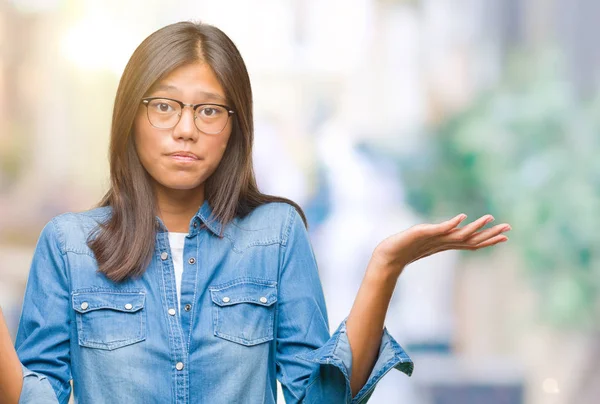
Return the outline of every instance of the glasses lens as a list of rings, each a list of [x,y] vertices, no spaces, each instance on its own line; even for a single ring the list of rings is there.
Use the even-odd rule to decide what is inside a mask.
[[[197,108],[195,116],[196,116],[195,122],[198,129],[207,134],[218,134],[224,129],[228,122],[229,116],[227,109],[217,105],[204,105]]]
[[[165,99],[155,99],[150,101],[147,105],[148,118],[151,124],[156,127],[165,129],[174,127],[178,123],[181,113],[181,108],[179,104],[171,100]]]

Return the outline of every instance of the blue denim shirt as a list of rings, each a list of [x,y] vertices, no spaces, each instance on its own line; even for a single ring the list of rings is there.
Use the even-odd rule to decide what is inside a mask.
[[[273,203],[258,207],[244,219],[236,219],[223,228],[219,222],[210,219],[212,209],[205,202],[190,223],[184,246],[184,269],[181,286],[181,313],[177,315],[177,294],[167,232],[160,219],[152,260],[141,278],[114,283],[97,271],[97,263],[86,243],[89,234],[112,213],[108,207],[57,216],[44,227],[36,248],[27,284],[22,314],[16,340],[16,349],[23,366],[24,380],[20,403],[68,403],[72,379],[76,403],[212,403],[276,403],[276,380],[281,381],[286,403],[361,403],[367,401],[380,378],[394,367],[410,375],[413,367],[412,361],[394,339],[384,329],[377,361],[365,387],[352,399],[349,380],[352,368],[352,358],[344,321],[330,337],[325,303],[314,257],[306,229],[297,211],[289,204]]]

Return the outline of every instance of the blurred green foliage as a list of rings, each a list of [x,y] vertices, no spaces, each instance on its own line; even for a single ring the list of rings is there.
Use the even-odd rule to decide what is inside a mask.
[[[600,98],[582,101],[577,99],[561,68],[561,59],[554,54],[539,55],[516,55],[499,85],[482,95],[466,110],[446,121],[429,133],[422,152],[402,160],[402,171],[409,204],[420,213],[430,217],[465,212],[473,219],[487,213],[493,213],[497,223],[510,222],[513,228],[509,235],[511,245],[521,256],[535,288],[540,293],[540,308],[543,319],[556,326],[588,328],[598,327],[600,275]]]
[[[4,124],[8,129],[9,135],[0,137],[0,194],[7,192],[10,187],[14,185],[23,171],[24,167],[23,160],[19,157],[22,156],[28,142],[26,140],[27,138],[23,125],[16,124],[13,120]]]

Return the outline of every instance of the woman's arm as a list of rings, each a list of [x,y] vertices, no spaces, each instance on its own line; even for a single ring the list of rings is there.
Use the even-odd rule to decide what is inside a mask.
[[[63,243],[66,237],[59,228],[59,222],[53,218],[42,230],[34,252],[23,299],[23,306],[15,342],[16,351],[22,366],[23,378],[19,404],[67,403],[71,392],[70,331],[69,311],[70,307],[70,283],[67,275],[66,258]]]
[[[378,362],[372,367],[374,375],[367,380],[364,392],[360,397],[352,398],[350,378],[353,360],[346,330],[346,321],[343,321],[332,335],[330,334],[326,306],[317,266],[310,242],[307,230],[298,212],[290,205],[287,222],[284,227],[282,245],[280,251],[280,270],[278,284],[278,293],[276,325],[276,361],[277,377],[281,384],[286,403],[330,403],[361,404],[367,401],[378,381],[393,368],[410,375],[412,371],[412,362],[401,347],[387,332],[379,333],[377,348],[380,344],[382,348],[378,355]]]
[[[368,379],[378,356],[385,317],[397,280],[405,266],[421,258],[443,251],[454,249],[476,250],[508,240],[502,233],[511,229],[509,225],[503,224],[481,231],[482,227],[494,220],[492,216],[487,215],[459,229],[457,227],[467,216],[460,215],[448,221],[435,225],[418,225],[388,238],[378,245],[374,252],[352,308],[347,320],[347,334],[352,354],[352,371],[350,381],[353,398],[358,393]]]
[[[18,403],[22,388],[22,372],[21,365],[11,339],[1,308],[0,309],[0,403],[5,404],[9,404]]]

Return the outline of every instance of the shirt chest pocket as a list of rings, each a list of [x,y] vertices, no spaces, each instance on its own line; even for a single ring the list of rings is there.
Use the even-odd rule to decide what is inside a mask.
[[[277,300],[277,289],[276,282],[245,278],[221,285],[213,286],[209,288],[213,305],[213,319],[214,335],[221,338],[247,346],[255,345],[272,340],[274,335],[275,304]]]
[[[146,338],[146,316],[144,308],[145,300],[145,293],[141,291],[122,292],[102,291],[91,291],[79,292],[75,291],[72,295],[72,306],[76,313],[78,340],[80,346],[99,349],[112,350],[139,342]]]

